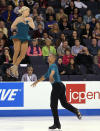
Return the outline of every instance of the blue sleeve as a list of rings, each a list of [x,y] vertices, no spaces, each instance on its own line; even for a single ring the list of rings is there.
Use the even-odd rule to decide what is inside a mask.
[[[49,73],[47,72],[44,76],[45,80],[46,79],[49,77]]]
[[[56,68],[54,64],[51,69],[51,71],[56,71]]]
[[[50,76],[49,69],[51,73],[51,71],[54,71],[56,72],[56,68],[55,65],[52,65],[51,68],[50,66],[48,71],[44,76],[45,80],[46,79]]]

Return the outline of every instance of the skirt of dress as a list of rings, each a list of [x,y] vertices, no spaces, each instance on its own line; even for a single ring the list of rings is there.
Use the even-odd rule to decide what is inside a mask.
[[[29,35],[25,36],[16,35],[12,36],[11,35],[10,39],[17,39],[21,41],[22,44],[23,42],[31,40],[30,36]]]

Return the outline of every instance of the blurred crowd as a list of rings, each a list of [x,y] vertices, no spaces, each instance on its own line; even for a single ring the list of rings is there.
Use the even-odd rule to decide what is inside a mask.
[[[29,44],[25,59],[24,60],[24,64],[30,64],[27,68],[27,72],[24,74],[20,80],[25,81],[33,81],[37,80],[37,76],[33,73],[33,69],[29,60],[29,57],[40,57],[44,59],[47,65],[47,58],[50,53],[52,53],[58,56],[57,63],[60,75],[66,75],[89,74],[96,74],[100,73],[100,0],[0,0],[0,81],[16,81],[17,79],[11,77],[8,69],[11,65],[14,51],[13,48],[13,43],[9,36],[17,34],[17,30],[11,31],[11,26],[14,20],[20,15],[18,11],[21,7],[26,6],[30,8],[30,16],[33,20],[35,25],[35,30],[30,29],[29,33],[31,37],[31,41],[29,41]]]

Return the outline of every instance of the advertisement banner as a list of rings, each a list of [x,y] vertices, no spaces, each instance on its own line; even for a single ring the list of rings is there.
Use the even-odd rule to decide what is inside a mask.
[[[31,87],[31,84],[33,83],[27,82],[23,83],[0,83],[0,110],[1,110],[26,109],[30,110],[31,109],[50,109],[50,96],[52,88],[50,82],[41,82],[35,87]],[[66,90],[66,100],[74,106],[80,109],[100,109],[100,86],[99,88],[100,82],[62,82],[65,84]],[[59,102],[59,109],[64,109]]]
[[[0,107],[23,107],[24,105],[24,88],[23,83],[0,83]]]

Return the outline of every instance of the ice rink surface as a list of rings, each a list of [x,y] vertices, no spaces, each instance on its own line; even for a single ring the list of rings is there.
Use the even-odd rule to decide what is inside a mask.
[[[52,117],[0,117],[0,131],[49,131],[48,128],[50,126],[53,124],[53,120]],[[60,117],[62,128],[60,131],[100,131],[100,116],[90,116],[88,117],[86,116],[81,119],[83,120],[78,120],[77,117]],[[56,131],[54,130],[50,130],[52,131]]]

